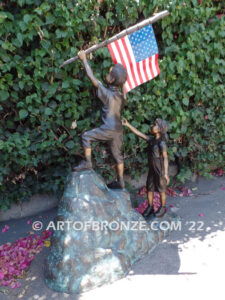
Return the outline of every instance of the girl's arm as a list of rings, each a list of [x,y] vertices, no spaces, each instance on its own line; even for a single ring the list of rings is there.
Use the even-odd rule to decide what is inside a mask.
[[[162,154],[164,163],[165,175],[166,180],[167,184],[168,185],[170,181],[168,174],[168,160],[167,149],[166,145],[164,145]]]
[[[144,134],[139,131],[134,127],[125,119],[123,119],[122,122],[123,126],[125,126],[129,128],[134,134],[140,137],[145,140],[148,140],[148,136]]]

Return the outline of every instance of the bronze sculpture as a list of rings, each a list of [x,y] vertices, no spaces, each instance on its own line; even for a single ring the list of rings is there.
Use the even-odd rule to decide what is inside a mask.
[[[168,168],[168,162],[167,147],[165,141],[163,141],[167,139],[168,123],[164,120],[160,119],[156,119],[153,125],[149,132],[154,135],[154,138],[150,138],[150,137],[144,134],[139,131],[134,127],[124,118],[122,124],[127,127],[135,134],[148,142],[148,148],[149,170],[146,184],[147,190],[147,194],[149,205],[143,214],[144,217],[148,217],[152,214],[154,214],[153,204],[154,192],[160,192],[160,197],[161,205],[159,209],[155,214],[156,217],[162,217],[166,212],[166,187],[169,183]]]
[[[64,193],[59,203],[56,222],[65,222],[63,229],[54,231],[51,242],[51,251],[46,259],[45,268],[45,280],[49,287],[58,292],[75,293],[85,292],[93,288],[112,282],[125,276],[133,263],[154,248],[155,244],[162,240],[170,229],[165,229],[152,230],[151,223],[144,221],[142,216],[132,208],[129,192],[124,189],[123,171],[124,167],[121,151],[123,132],[123,125],[120,118],[122,108],[126,103],[126,97],[124,85],[127,79],[127,71],[120,63],[111,68],[106,78],[107,88],[95,77],[86,59],[86,55],[119,39],[133,33],[146,26],[168,15],[169,11],[163,11],[117,34],[113,37],[84,51],[80,51],[77,56],[64,62],[60,68],[74,61],[78,58],[82,61],[88,76],[92,83],[97,89],[97,96],[103,102],[102,115],[102,125],[98,128],[85,132],[82,136],[85,158],[78,166],[74,167],[72,172],[67,176]],[[116,185],[123,190],[114,190],[108,189],[103,179],[92,169],[91,152],[91,145],[92,141],[105,141],[109,142],[112,153],[117,163],[118,180]],[[162,203],[165,204],[165,179],[168,184],[168,160],[165,145],[158,142],[167,130],[167,122],[158,120],[153,131],[155,139],[151,140],[146,136],[140,133],[127,122],[127,126],[138,135],[149,141],[149,148],[153,152],[148,156],[154,158],[155,148],[151,146],[151,142],[157,141],[155,145],[163,149],[165,176],[152,176],[151,171],[148,177],[149,191],[148,195],[150,206],[145,212],[146,216],[152,214],[153,195],[155,188],[160,188]],[[122,224],[126,222],[132,226],[132,233],[128,230],[111,228],[110,224]],[[158,156],[154,171],[158,170],[162,171],[158,163]],[[174,216],[167,214],[167,220],[173,222]],[[156,184],[155,180],[160,177],[164,178],[162,182]],[[133,224],[140,224],[140,229],[133,228]],[[75,120],[70,127],[74,129],[77,125]],[[96,222],[101,228],[96,229]],[[122,93],[118,89],[122,87]]]
[[[97,89],[97,97],[103,102],[102,113],[102,120],[103,124],[99,127],[85,132],[82,136],[82,143],[84,150],[85,159],[77,166],[72,169],[75,171],[80,171],[92,168],[91,153],[91,142],[96,141],[106,141],[108,142],[113,156],[117,164],[118,181],[116,186],[110,186],[113,188],[125,188],[123,176],[124,168],[123,157],[121,153],[121,149],[123,140],[123,126],[120,118],[121,112],[126,102],[126,97],[124,89],[124,85],[127,79],[127,71],[121,64],[117,64],[111,68],[106,77],[106,81],[108,88],[104,87],[102,83],[94,76],[91,68],[87,61],[85,51],[79,51],[78,56],[83,63],[87,74],[92,83]],[[119,88],[122,88],[123,93],[119,92]]]

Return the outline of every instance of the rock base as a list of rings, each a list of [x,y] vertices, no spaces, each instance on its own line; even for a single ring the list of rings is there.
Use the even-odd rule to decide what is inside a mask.
[[[177,221],[176,215],[166,214],[162,219],[146,220],[136,211],[132,208],[129,193],[125,190],[111,190],[107,187],[102,178],[92,170],[87,170],[82,172],[72,172],[67,178],[66,187],[58,208],[58,216],[54,221],[55,229],[51,241],[51,250],[46,260],[44,273],[46,284],[52,289],[59,292],[71,293],[81,293],[102,285],[110,283],[123,277],[128,273],[132,264],[154,249],[154,248],[170,231],[170,224]],[[59,224],[64,224],[63,227],[59,228]]]

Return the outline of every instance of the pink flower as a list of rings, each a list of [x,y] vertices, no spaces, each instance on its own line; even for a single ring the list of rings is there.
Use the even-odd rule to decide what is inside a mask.
[[[44,230],[42,233],[42,238],[45,239],[52,235],[52,231],[48,230]]]
[[[13,274],[15,270],[15,268],[13,267],[9,267],[8,269],[8,273],[11,274]]]
[[[174,207],[175,206],[171,204],[170,207]]]
[[[208,115],[205,115],[204,119],[205,117],[205,120],[208,120]]]
[[[199,216],[202,217],[205,215],[201,213],[200,212]]]
[[[36,234],[27,236],[28,237],[18,239],[14,244],[6,243],[0,246],[0,285],[5,286],[11,285],[11,288],[16,288],[21,285],[14,280],[23,273],[23,270],[30,266],[31,261],[35,258],[35,255],[41,251],[44,245],[44,240],[48,238],[52,233],[52,231],[45,230],[41,236]],[[4,231],[9,229],[9,226],[5,226]]]
[[[0,279],[1,281],[4,277],[4,275],[2,271],[0,271]]]
[[[12,290],[13,289],[17,288],[21,286],[21,283],[17,282],[13,282],[11,285]]]
[[[3,229],[2,230],[3,233],[7,231],[9,228],[9,226],[5,225]]]
[[[222,187],[221,190],[225,190],[225,187]]]
[[[31,224],[31,222],[33,221],[29,220],[28,219],[27,224]]]
[[[10,283],[8,281],[2,280],[2,285],[4,286],[8,286]]]
[[[30,264],[28,263],[22,263],[20,266],[21,270],[23,270],[27,268]]]
[[[224,172],[223,168],[219,168],[221,169],[214,170],[213,175],[216,176],[223,176]]]

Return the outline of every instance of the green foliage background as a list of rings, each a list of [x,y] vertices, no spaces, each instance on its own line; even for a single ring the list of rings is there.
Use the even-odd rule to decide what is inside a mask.
[[[0,209],[6,210],[13,201],[29,199],[31,195],[37,192],[55,192],[58,196],[63,189],[65,176],[79,160],[82,153],[79,136],[86,130],[100,125],[100,106],[94,90],[84,72],[82,64],[78,61],[59,70],[59,65],[69,58],[75,56],[79,49],[85,49],[113,35],[158,11],[169,9],[171,14],[153,25],[157,37],[160,53],[160,76],[153,80],[135,89],[128,94],[128,105],[123,115],[140,130],[147,133],[150,125],[156,117],[162,117],[170,122],[169,156],[171,161],[178,157],[182,165],[180,179],[185,179],[193,172],[205,175],[211,168],[219,167],[224,164],[224,98],[225,90],[222,80],[225,70],[224,52],[225,46],[224,16],[216,16],[224,13],[221,1],[206,1],[188,0],[145,0],[141,1],[127,0],[79,0],[75,1],[33,0],[7,0],[0,3],[0,166]],[[124,141],[125,161],[126,171],[136,177],[147,168],[146,144],[125,129]],[[110,179],[114,176],[114,163],[103,145],[94,145],[93,155],[97,170]],[[90,60],[94,72],[99,79],[103,79],[112,62],[108,51],[105,47],[94,53]],[[70,129],[73,120],[77,120],[78,127],[74,130]]]

